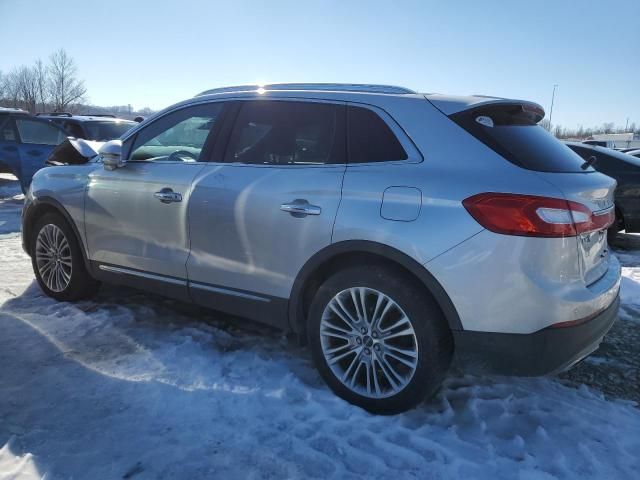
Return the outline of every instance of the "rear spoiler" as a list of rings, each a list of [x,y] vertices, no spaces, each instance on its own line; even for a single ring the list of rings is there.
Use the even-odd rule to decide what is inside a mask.
[[[424,96],[432,105],[446,115],[451,116],[462,112],[474,110],[479,116],[484,111],[504,111],[511,110],[512,113],[519,113],[511,109],[519,109],[521,112],[529,117],[530,122],[537,123],[544,118],[545,114],[543,107],[534,102],[523,100],[511,99],[496,97],[490,97],[477,95],[473,96],[452,96],[436,94],[428,94]]]

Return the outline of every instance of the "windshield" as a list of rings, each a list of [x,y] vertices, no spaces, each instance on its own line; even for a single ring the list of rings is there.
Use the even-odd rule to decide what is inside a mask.
[[[91,121],[84,123],[84,127],[87,134],[87,139],[97,141],[106,141],[118,138],[138,123],[134,122],[128,121]]]

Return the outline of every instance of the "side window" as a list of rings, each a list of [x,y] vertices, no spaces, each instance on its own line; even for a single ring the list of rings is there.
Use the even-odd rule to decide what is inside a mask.
[[[401,144],[386,123],[374,112],[368,109],[359,107],[348,107],[348,139],[349,163],[358,163],[406,160],[408,156]]]
[[[0,132],[0,141],[13,142],[18,141],[15,133],[14,120],[10,119],[2,126],[2,130]]]
[[[27,119],[17,118],[15,121],[21,142],[29,144],[52,145],[57,145],[66,139],[65,135],[63,131],[46,122]]]
[[[344,162],[344,150],[341,146],[343,124],[340,120],[345,108],[339,105],[308,102],[270,101],[247,101],[243,102],[230,138],[225,157],[225,162],[237,162],[251,164],[294,165],[311,165]]]
[[[223,106],[221,102],[189,107],[173,112],[148,125],[137,134],[129,156],[130,160],[175,161],[184,161],[188,162],[201,161],[201,155],[207,139],[217,125]]]

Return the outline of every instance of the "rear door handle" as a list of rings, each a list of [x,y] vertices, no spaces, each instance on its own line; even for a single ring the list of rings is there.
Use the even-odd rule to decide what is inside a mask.
[[[297,199],[290,203],[281,204],[280,208],[282,211],[287,212],[293,215],[293,216],[300,217],[308,215],[321,215],[321,207],[311,204],[306,200]]]
[[[170,188],[164,188],[159,191],[154,193],[153,196],[163,203],[169,204],[167,203],[182,202],[182,194],[175,192]]]

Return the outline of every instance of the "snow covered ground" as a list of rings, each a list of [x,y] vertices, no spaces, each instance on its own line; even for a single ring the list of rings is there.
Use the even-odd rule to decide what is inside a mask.
[[[44,296],[34,282],[28,257],[20,250],[19,219],[21,196],[15,183],[0,175],[0,480],[19,478],[73,479],[238,478],[420,478],[474,478],[540,480],[560,478],[593,479],[636,478],[640,469],[640,410],[634,402],[605,396],[601,391],[577,383],[573,377],[533,379],[471,376],[453,373],[435,399],[405,414],[392,417],[373,416],[336,398],[316,375],[306,351],[273,330],[180,303],[116,287],[104,288],[96,299],[73,304],[58,303]],[[619,256],[625,267],[622,295],[624,306],[619,324],[637,333],[640,326],[640,238],[628,235]],[[598,351],[585,368],[598,371],[611,359]],[[636,343],[635,360],[640,357]]]

